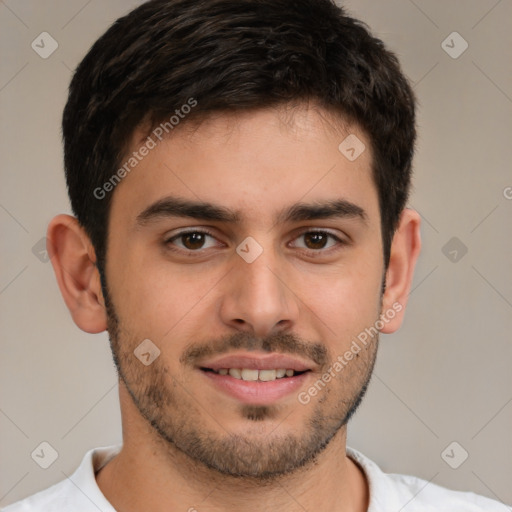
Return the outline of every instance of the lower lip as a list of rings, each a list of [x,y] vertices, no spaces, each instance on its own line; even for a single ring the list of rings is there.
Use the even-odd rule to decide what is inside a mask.
[[[199,370],[202,374],[210,380],[216,388],[243,403],[255,405],[267,405],[276,401],[292,393],[297,393],[304,384],[310,372],[306,372],[296,376],[290,377],[286,377],[272,381],[246,381],[234,378],[228,375],[221,375],[214,372]]]

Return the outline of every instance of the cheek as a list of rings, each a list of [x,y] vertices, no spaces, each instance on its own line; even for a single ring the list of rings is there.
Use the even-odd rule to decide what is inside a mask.
[[[114,300],[121,322],[137,335],[150,338],[156,343],[170,337],[176,332],[181,332],[192,321],[198,329],[197,316],[200,306],[203,310],[208,303],[208,294],[220,280],[221,275],[192,265],[180,267],[162,259],[134,259],[132,261],[126,260],[117,270]]]
[[[326,340],[331,339],[338,345],[342,339],[344,345],[350,342],[351,338],[355,336],[366,328],[374,324],[380,312],[380,308],[382,277],[382,266],[374,261],[337,269],[328,275],[302,278],[300,296],[305,297],[304,302],[310,310],[316,314],[310,317],[318,325]]]

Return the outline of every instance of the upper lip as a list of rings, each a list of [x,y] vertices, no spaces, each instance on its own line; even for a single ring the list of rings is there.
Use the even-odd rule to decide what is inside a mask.
[[[304,371],[312,369],[312,365],[292,356],[284,354],[276,353],[260,355],[240,353],[229,354],[202,361],[197,365],[201,368],[208,368],[216,371],[222,368],[231,369],[229,368],[268,370],[273,369],[291,369],[297,371]]]

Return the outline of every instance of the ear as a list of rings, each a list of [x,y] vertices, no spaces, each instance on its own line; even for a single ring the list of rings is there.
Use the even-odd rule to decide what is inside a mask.
[[[384,321],[384,327],[379,331],[385,334],[393,333],[401,327],[413,278],[414,269],[421,249],[420,226],[421,220],[419,215],[416,211],[407,208],[402,212],[399,224],[392,241],[389,264],[386,273],[386,288],[383,296],[381,316]]]
[[[79,328],[88,333],[98,333],[107,329],[107,321],[99,274],[96,264],[95,252],[90,239],[74,217],[62,214],[53,218],[48,227],[47,234],[47,248],[61,293],[74,321]]]

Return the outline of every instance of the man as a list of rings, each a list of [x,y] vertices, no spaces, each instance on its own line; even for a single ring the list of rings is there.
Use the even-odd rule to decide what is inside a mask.
[[[5,511],[224,511],[228,510],[353,512],[450,510],[485,511],[508,510],[504,505],[471,493],[454,492],[410,476],[386,475],[364,455],[346,446],[347,423],[364,396],[375,362],[379,333],[394,333],[401,325],[420,245],[418,213],[406,208],[415,138],[414,96],[393,55],[359,23],[328,0],[158,0],[146,3],[115,23],[93,46],[74,74],[63,119],[66,179],[75,217],[59,214],[48,227],[49,250],[61,292],[76,324],[87,333],[108,332],[118,373],[124,445],[89,451],[73,477],[10,507]]]

